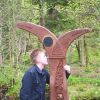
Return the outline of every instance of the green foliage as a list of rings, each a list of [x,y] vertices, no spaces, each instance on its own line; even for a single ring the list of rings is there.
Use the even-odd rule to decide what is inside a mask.
[[[71,76],[73,77],[70,77],[69,81],[69,85],[73,85],[82,84],[82,83],[87,84],[100,85],[100,80],[96,78],[95,80],[95,78],[91,78],[79,77]]]
[[[23,65],[23,62],[25,66],[26,65],[30,64],[31,60],[29,55],[31,54],[27,53],[26,54],[22,54],[20,60],[21,58],[21,62]]]
[[[19,92],[21,85],[21,79],[23,75],[23,73],[17,68],[15,68],[10,66],[6,66],[4,67],[0,67],[0,86],[1,88],[4,84],[8,89],[7,95],[11,95],[15,94],[18,95],[19,93]]]
[[[9,87],[9,91],[8,91],[7,95],[11,95],[16,94],[18,97],[20,87],[21,85],[21,79],[24,73],[29,67],[31,64],[29,54],[30,56],[29,52],[36,48],[42,47],[39,40],[34,36],[32,34],[25,31],[20,30],[16,28],[16,23],[20,21],[25,21],[34,23],[39,24],[41,24],[40,19],[43,18],[46,27],[56,34],[54,34],[58,36],[60,35],[64,32],[77,28],[90,27],[94,31],[89,34],[85,35],[85,39],[88,51],[87,55],[89,60],[89,64],[87,65],[90,67],[82,68],[85,70],[76,75],[69,78],[69,89],[71,100],[100,100],[100,89],[99,91],[100,84],[99,75],[98,75],[100,68],[100,33],[100,0],[39,0],[0,0],[1,14],[0,33],[1,31],[0,38],[0,62],[2,57],[3,62],[0,67],[0,86],[5,85]],[[79,58],[77,50],[75,44],[76,46],[77,41],[75,41],[73,47],[72,45],[72,54],[68,57],[71,64],[74,64],[79,65]],[[49,90],[49,87],[47,85],[46,92],[50,91]]]
[[[100,80],[98,78],[94,79],[90,78],[80,77],[71,76],[69,79],[69,91],[71,100],[94,100],[92,99],[96,98],[96,100],[99,100],[100,98],[99,93],[100,95],[99,85],[100,87]]]

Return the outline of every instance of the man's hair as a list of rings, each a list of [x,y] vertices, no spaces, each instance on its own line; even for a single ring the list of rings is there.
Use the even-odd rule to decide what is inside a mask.
[[[39,53],[40,52],[45,52],[43,53],[47,52],[43,49],[36,49],[31,52],[30,57],[33,63],[37,62],[36,61],[36,57]]]

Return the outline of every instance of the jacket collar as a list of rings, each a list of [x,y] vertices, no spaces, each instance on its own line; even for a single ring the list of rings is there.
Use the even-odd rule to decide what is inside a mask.
[[[36,64],[34,65],[36,70],[38,73],[43,75],[44,73],[44,69],[40,70],[38,66]]]

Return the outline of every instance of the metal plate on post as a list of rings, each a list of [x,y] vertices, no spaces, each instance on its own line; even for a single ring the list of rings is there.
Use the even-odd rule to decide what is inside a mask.
[[[43,45],[46,47],[48,47],[52,46],[53,42],[53,39],[50,37],[45,37],[43,41]]]

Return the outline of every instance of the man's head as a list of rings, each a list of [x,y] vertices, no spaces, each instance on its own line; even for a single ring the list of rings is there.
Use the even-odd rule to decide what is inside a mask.
[[[48,63],[46,53],[47,52],[43,49],[35,49],[37,50],[33,50],[30,56],[33,63],[38,64],[36,63],[41,63],[43,65],[47,65]]]

